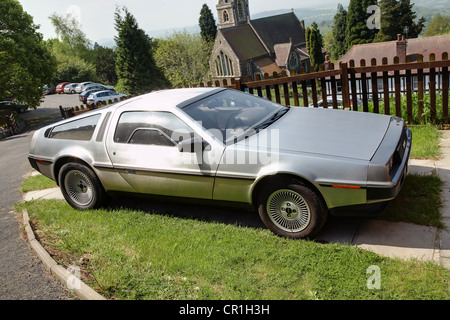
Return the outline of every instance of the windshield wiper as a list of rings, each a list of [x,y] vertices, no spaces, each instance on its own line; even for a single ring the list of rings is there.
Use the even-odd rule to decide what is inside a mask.
[[[259,124],[252,128],[257,132],[257,133],[262,130],[265,129],[277,121],[289,111],[289,108],[285,108],[277,112],[269,119]]]

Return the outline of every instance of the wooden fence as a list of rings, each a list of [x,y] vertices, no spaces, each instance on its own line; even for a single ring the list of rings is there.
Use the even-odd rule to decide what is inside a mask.
[[[67,107],[65,108],[61,106],[59,106],[60,112],[63,119],[66,119],[92,110],[100,108],[109,104],[116,103],[118,102],[127,99],[123,97],[119,99],[115,98],[114,100],[109,100],[106,102],[102,102],[100,101],[95,104],[89,104],[71,107]]]
[[[415,62],[411,62],[411,56],[406,57],[406,63],[400,63],[398,57],[394,58],[393,64],[388,64],[387,58],[383,58],[379,66],[375,58],[368,63],[364,60],[360,60],[360,67],[355,67],[355,61],[340,64],[339,68],[335,68],[334,64],[322,65],[319,72],[305,74],[303,68],[298,75],[293,70],[288,77],[287,72],[281,74],[263,75],[257,74],[253,77],[248,77],[246,82],[241,79],[232,79],[229,84],[227,80],[215,81],[214,86],[229,87],[248,92],[288,106],[300,106],[301,101],[303,106],[317,106],[320,99],[324,108],[339,108],[338,95],[342,100],[343,108],[348,110],[379,113],[383,113],[389,115],[404,116],[409,124],[413,123],[413,94],[417,95],[417,112],[420,124],[425,122],[425,107],[429,108],[429,120],[436,125],[437,119],[437,109],[441,108],[439,123],[448,124],[449,65],[448,53],[442,53],[441,61],[436,60],[435,54],[430,54],[429,61],[425,62],[422,55],[418,55]],[[200,87],[213,86],[212,82],[200,83]],[[429,105],[425,106],[424,96],[429,94]],[[402,95],[406,101],[406,110],[402,110]],[[438,106],[436,98],[438,94],[442,95],[441,102]]]
[[[406,57],[406,63],[400,63],[399,58],[395,57],[393,63],[389,64],[387,58],[383,58],[380,66],[374,58],[369,63],[361,59],[359,67],[355,67],[355,60],[348,63],[341,63],[337,69],[333,63],[321,65],[319,72],[306,73],[301,69],[299,74],[292,70],[288,76],[287,72],[261,75],[257,74],[244,80],[241,78],[203,83],[191,87],[227,87],[257,95],[288,106],[308,106],[319,107],[319,99],[323,103],[322,107],[338,109],[342,99],[342,108],[347,110],[380,113],[402,117],[410,124],[414,122],[413,115],[417,114],[417,123],[424,123],[428,121],[434,124],[449,124],[448,108],[449,110],[449,73],[450,61],[447,53],[443,53],[440,60],[436,60],[435,54],[430,54],[428,61],[424,62],[423,56],[418,55],[413,63],[411,56]],[[71,108],[60,108],[62,117],[67,118],[94,109],[100,106],[82,106]],[[413,95],[416,95],[417,110],[413,110]],[[426,94],[430,98],[424,100]],[[407,102],[402,104],[402,99]]]

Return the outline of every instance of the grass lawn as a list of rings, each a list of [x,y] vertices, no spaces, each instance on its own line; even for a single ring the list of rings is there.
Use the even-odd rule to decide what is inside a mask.
[[[48,200],[29,202],[18,206],[19,210],[24,208],[28,210],[34,228],[41,241],[63,266],[78,265],[84,272],[84,280],[97,291],[110,299],[219,300],[266,300],[323,299],[329,300],[354,299],[411,299],[448,300],[450,296],[448,288],[449,271],[433,263],[385,258],[371,252],[347,245],[337,244],[322,244],[311,241],[289,240],[275,236],[269,230],[196,220],[126,209],[115,210],[78,211],[73,209],[63,201]],[[370,266],[379,266],[381,274],[381,289],[369,289],[367,283],[370,276],[366,273]]]
[[[417,159],[435,159],[439,157],[441,153],[439,146],[440,140],[443,134],[432,125],[414,125],[408,127],[412,130],[413,137],[413,141],[412,145],[411,157]]]
[[[52,180],[42,175],[35,175],[37,176],[33,176],[26,178],[21,187],[21,192],[27,192],[46,189],[51,188],[57,187],[57,184]]]

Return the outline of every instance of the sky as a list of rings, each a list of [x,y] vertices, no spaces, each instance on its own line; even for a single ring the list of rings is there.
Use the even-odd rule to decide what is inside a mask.
[[[45,39],[56,37],[54,28],[48,17],[53,13],[64,15],[70,12],[78,18],[84,32],[91,41],[96,41],[113,38],[116,33],[114,26],[114,14],[116,6],[126,6],[136,19],[140,27],[152,37],[151,30],[178,29],[198,25],[199,14],[203,4],[207,4],[213,13],[217,22],[217,15],[216,6],[219,0],[100,0],[79,0],[75,1],[43,0],[19,0],[24,10],[34,18],[34,23],[40,25],[39,31],[43,34]],[[318,2],[307,0],[250,0],[250,14],[273,10],[306,7],[314,6]],[[337,0],[321,0],[319,4],[332,3],[337,3]]]

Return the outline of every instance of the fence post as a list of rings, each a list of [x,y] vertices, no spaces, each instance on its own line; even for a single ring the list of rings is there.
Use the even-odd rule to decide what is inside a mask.
[[[353,69],[351,73],[350,71],[351,94],[351,95],[353,102],[353,111],[358,111],[358,98],[356,80],[356,75]],[[355,68],[355,64],[354,60],[350,60],[349,63],[350,68]]]
[[[323,108],[327,109],[328,107],[328,98],[326,85],[326,81],[325,77],[321,77],[320,80],[321,90],[322,98]],[[323,64],[319,66],[319,71],[325,71],[325,67]]]
[[[272,98],[271,87],[272,86],[268,85],[265,87],[266,93],[266,95],[267,99],[272,101]],[[268,73],[264,73],[263,77],[267,80],[268,78],[269,80],[269,76]]]
[[[279,86],[280,85],[276,84],[274,86],[275,91],[275,95],[276,101],[277,103],[281,104],[281,98],[280,93]],[[278,78],[278,74],[275,70],[273,73],[273,77],[274,79]]]
[[[362,95],[363,101],[363,110],[364,112],[368,112],[369,111],[368,106],[368,98],[367,81],[367,77],[366,73],[362,73],[361,76]],[[366,67],[366,62],[363,58],[360,62],[360,66],[362,67]]]
[[[297,108],[299,105],[299,100],[298,87],[297,82],[293,81],[292,83],[293,95],[294,100],[294,104]],[[296,70],[294,69],[292,70],[291,71],[291,75],[294,76],[296,75]]]
[[[449,68],[447,67],[443,67],[442,70],[442,75],[443,79],[442,86],[442,94],[443,114],[443,123],[446,124],[448,123],[448,106],[449,98],[448,100],[449,94]],[[449,53],[445,52],[442,55],[442,60],[448,60],[448,54]]]
[[[398,71],[394,71],[395,92],[395,99],[396,111],[396,115],[397,117],[401,117],[401,93],[400,72]],[[394,64],[399,64],[400,62],[399,58],[397,55],[394,59]]]
[[[66,114],[62,106],[60,104],[59,108],[62,118],[65,119],[67,118]]]
[[[390,92],[389,79],[389,75],[388,71],[384,71],[386,72],[383,72],[383,84],[384,104],[384,112],[386,115],[390,115]],[[385,56],[382,60],[382,65],[388,65],[388,60]]]
[[[412,87],[411,70],[409,69],[407,70],[406,71],[406,89],[407,109],[407,120],[408,124],[412,124],[413,120],[412,109]],[[409,54],[406,58],[406,63],[411,63],[411,57]]]
[[[374,109],[374,113],[379,113],[379,107],[378,88],[378,81],[377,72],[373,72],[371,73],[372,91],[372,96]],[[377,62],[375,58],[374,57],[371,61],[371,66],[377,66]]]
[[[430,68],[430,80],[429,84],[430,104],[430,116],[432,124],[436,124],[436,69],[434,68]],[[429,57],[429,62],[434,62],[435,60],[435,54],[431,53]]]
[[[348,67],[347,63],[342,63],[342,61],[340,65],[341,73],[342,93],[343,102],[343,106],[345,110],[350,110],[350,96],[349,92],[348,73]]]
[[[424,72],[422,68],[421,68],[419,69],[418,70],[418,107],[419,121],[421,124],[424,123],[424,114],[423,116],[424,110]],[[417,62],[419,63],[423,62],[423,56],[419,54],[417,58]]]

